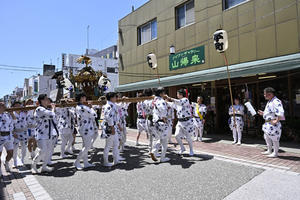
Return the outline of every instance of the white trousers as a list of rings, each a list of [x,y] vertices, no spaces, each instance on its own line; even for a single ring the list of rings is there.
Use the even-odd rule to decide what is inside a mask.
[[[237,128],[233,127],[232,130],[233,138],[235,143],[236,142],[241,143],[242,137],[242,133],[241,129],[237,126]]]
[[[97,128],[97,132],[96,130],[93,136],[92,141],[91,148],[93,148],[95,142],[99,135],[98,130]]]
[[[82,135],[83,145],[82,150],[80,151],[76,161],[79,162],[80,162],[81,158],[83,160],[84,164],[87,164],[88,162],[88,152],[90,149],[92,145],[93,135],[89,135],[90,134],[86,135]]]
[[[47,166],[49,160],[50,154],[49,152],[51,152],[53,148],[53,144],[52,139],[44,139],[40,140],[37,140],[38,153],[36,155],[33,160],[34,163],[36,164],[42,160],[43,160],[43,164],[42,166],[43,168]]]
[[[60,135],[61,137],[62,142],[61,145],[61,155],[63,155],[64,154],[66,150],[71,150],[72,144],[74,140],[72,132],[68,133],[64,133]],[[66,147],[67,144],[67,149]]]
[[[119,144],[119,139],[118,134],[113,134],[115,135],[111,135],[107,138],[106,138],[104,151],[103,152],[103,159],[104,163],[108,163],[108,157],[109,151],[112,147],[113,149],[113,156],[114,162],[116,162],[118,161],[119,153],[119,148],[118,150]]]
[[[26,155],[27,149],[27,142],[23,140],[23,141],[18,140],[16,143],[16,139],[13,143],[13,158],[15,166],[17,165],[17,160],[18,152],[19,144],[21,144],[21,160],[24,164],[24,159]]]
[[[202,126],[200,127],[195,127],[195,137],[198,138],[198,136],[201,141],[202,141],[203,133],[203,131],[204,127]]]
[[[123,149],[127,140],[127,135],[126,124],[123,124],[123,128],[122,126],[123,129],[121,133],[121,139],[120,137],[121,141],[121,149]]]
[[[176,126],[175,136],[176,140],[180,146],[182,151],[185,151],[185,148],[183,144],[182,139],[185,137],[188,143],[190,150],[190,152],[193,152],[193,143],[192,136],[194,133],[194,128],[193,124],[191,120],[190,120],[186,122],[178,122]]]
[[[152,152],[153,144],[153,140],[155,136],[156,138],[157,133],[156,135],[155,127],[151,125],[151,124],[150,120],[146,120],[147,131],[149,135],[149,152]]]
[[[54,152],[54,150],[57,144],[57,138],[58,140],[57,136],[52,136],[51,143],[51,147],[49,151],[48,163],[50,163],[52,158],[52,156]]]
[[[274,150],[273,154],[274,153],[276,155],[278,155],[279,147],[280,146],[279,141],[273,140],[266,134],[264,134],[264,138],[266,142],[268,150],[271,154],[272,150],[272,146]]]

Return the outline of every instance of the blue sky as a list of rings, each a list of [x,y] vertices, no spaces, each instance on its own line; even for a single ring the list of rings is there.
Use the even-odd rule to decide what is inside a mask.
[[[0,65],[9,65],[17,66],[38,67],[42,68],[43,63],[50,63],[52,58],[52,64],[57,64],[57,58],[59,58],[59,67],[61,67],[61,53],[70,53],[81,54],[85,52],[86,44],[86,28],[90,24],[90,48],[102,49],[117,43],[118,36],[117,32],[118,28],[118,20],[131,12],[131,6],[134,5],[136,9],[149,0],[0,0]],[[24,78],[38,73],[36,72],[22,72],[2,70],[3,67],[0,66],[0,98],[6,94],[10,94],[16,86],[23,86]]]

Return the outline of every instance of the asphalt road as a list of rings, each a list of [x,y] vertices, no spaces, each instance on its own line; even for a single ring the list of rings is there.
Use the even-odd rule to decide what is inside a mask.
[[[185,156],[181,157],[175,154],[173,150],[169,151],[170,162],[166,163],[154,163],[147,155],[147,148],[144,146],[129,146],[127,151],[123,155],[126,159],[126,163],[113,167],[109,169],[101,166],[102,152],[104,144],[103,140],[97,139],[95,146],[98,147],[96,151],[90,153],[90,157],[95,165],[97,166],[88,170],[80,171],[76,171],[73,165],[76,156],[71,156],[66,159],[60,159],[59,152],[60,145],[57,146],[53,157],[55,172],[48,174],[36,175],[37,179],[50,195],[53,199],[62,200],[86,199],[90,200],[97,199],[128,199],[132,200],[137,199],[211,199],[216,200],[224,198],[258,175],[264,170],[217,160],[211,156],[205,155],[197,155],[193,157]],[[79,149],[81,146],[80,138],[77,138],[76,148]],[[27,159],[26,163],[31,162]]]

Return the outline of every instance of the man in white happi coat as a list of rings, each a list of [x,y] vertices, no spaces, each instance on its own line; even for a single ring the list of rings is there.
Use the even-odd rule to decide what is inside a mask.
[[[157,88],[155,92],[155,97],[153,101],[153,123],[155,128],[156,136],[152,139],[154,140],[152,152],[156,156],[161,145],[162,148],[160,162],[166,162],[170,160],[166,155],[168,144],[169,126],[167,116],[168,118],[168,113],[167,102],[162,98],[166,95],[165,94],[164,88]]]
[[[149,139],[149,135],[147,126],[146,121],[146,115],[145,106],[144,102],[138,102],[136,106],[137,112],[137,125],[138,133],[136,141],[136,146],[140,145],[139,144],[139,140],[140,136],[143,131],[146,133],[147,139]],[[142,97],[145,95],[141,92],[136,96],[141,97]]]
[[[203,104],[203,98],[202,96],[198,96],[197,99],[197,103],[192,103],[193,113],[193,120],[195,128],[194,141],[202,141],[202,139],[204,128],[205,120],[205,116],[207,112],[207,108],[205,104]]]
[[[122,130],[120,123],[119,115],[118,110],[116,103],[117,98],[117,94],[113,92],[110,92],[106,94],[107,102],[105,106],[103,108],[104,118],[101,125],[102,127],[102,131],[101,138],[106,140],[105,141],[105,145],[103,153],[103,166],[110,167],[113,165],[116,165],[120,163],[120,161],[125,160],[119,156],[119,138],[120,130]],[[108,159],[108,155],[111,148],[112,148],[113,156],[113,162],[115,163],[110,163]]]
[[[268,102],[266,106],[264,111],[259,110],[258,113],[264,118],[265,122],[263,125],[262,129],[264,133],[264,137],[267,145],[268,150],[262,153],[266,155],[271,158],[278,157],[279,145],[282,129],[280,121],[285,119],[284,118],[284,109],[281,100],[278,99],[275,95],[275,91],[273,88],[269,87],[264,89],[264,96],[267,101],[268,99]],[[273,147],[273,153],[272,150],[272,145]]]
[[[13,157],[14,163],[13,167],[18,167],[18,162],[17,162],[19,145],[20,143],[21,147],[21,165],[22,167],[24,163],[24,159],[26,155],[27,149],[27,142],[28,136],[27,131],[26,112],[22,111],[15,111],[14,114],[16,118],[16,119],[14,122],[14,126],[13,135],[14,139],[13,143],[14,147]],[[16,108],[20,108],[22,104],[19,102],[17,101],[12,104],[12,107]]]
[[[95,119],[97,116],[97,114],[94,109],[93,109],[91,104],[85,105],[88,103],[87,100],[86,95],[82,93],[81,93],[76,96],[76,102],[77,100],[78,104],[76,107],[76,111],[78,127],[79,134],[81,135],[83,142],[83,147],[81,151],[80,151],[74,164],[75,166],[78,170],[82,169],[80,162],[82,158],[84,163],[84,168],[93,167],[94,167],[94,165],[88,162],[88,152],[92,145],[93,135],[94,137],[95,131]]]
[[[4,165],[7,172],[10,172],[9,162],[11,159],[13,155],[13,139],[12,132],[14,128],[14,120],[15,116],[11,113],[5,112],[6,107],[4,103],[2,102],[0,102],[0,159],[1,157],[3,148],[5,148],[7,153],[7,154]],[[0,160],[0,178],[2,174],[1,167],[1,158]]]
[[[177,91],[177,95],[178,99],[176,99],[168,97],[168,99],[174,103],[176,107],[177,113],[178,122],[176,126],[176,128],[175,137],[177,141],[181,148],[178,153],[181,154],[186,150],[181,139],[186,138],[187,141],[189,145],[190,151],[190,156],[194,156],[193,147],[193,142],[192,137],[194,133],[195,129],[192,117],[192,108],[188,99],[188,93],[187,89],[181,89]]]
[[[55,113],[55,104],[51,104],[51,102],[47,96],[46,94],[40,94],[38,98],[39,105],[36,109],[34,115],[36,119],[36,124],[37,124],[35,132],[35,134],[37,142],[38,149],[39,149],[37,154],[33,160],[32,165],[32,173],[38,173],[37,169],[37,165],[42,159],[43,161],[41,172],[49,172],[53,171],[53,168],[47,167],[47,165],[50,159],[51,153],[53,150],[52,137],[58,134],[58,131],[55,124],[54,120],[56,116]],[[51,110],[47,107],[51,105]]]
[[[232,131],[234,141],[232,142],[233,144],[237,143],[237,145],[241,145],[242,135],[242,133],[244,125],[243,117],[244,115],[244,106],[240,104],[240,101],[238,97],[235,97],[234,100],[234,107],[230,106],[229,111],[230,118],[229,121],[229,126]],[[234,118],[233,113],[235,113],[235,121]]]
[[[73,154],[72,147],[73,139],[73,134],[75,126],[75,113],[74,115],[75,110],[73,108],[69,107],[65,107],[61,108],[56,108],[56,112],[58,124],[57,125],[61,138],[61,157],[64,158],[66,157],[65,152],[69,152],[67,153]]]

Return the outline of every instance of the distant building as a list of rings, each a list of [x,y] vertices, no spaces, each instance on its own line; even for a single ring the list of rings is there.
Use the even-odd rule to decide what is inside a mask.
[[[104,58],[97,56],[93,56],[89,55],[90,59],[91,58],[92,62],[90,66],[96,71],[101,71],[105,74],[107,74],[107,77],[111,80],[112,90],[119,85],[118,60],[116,59],[110,59]],[[85,64],[77,63],[77,59],[82,55],[70,54],[62,54],[62,66],[63,72],[65,77],[69,78],[69,72],[71,69],[74,75],[78,73],[78,71],[85,67]],[[98,55],[99,51],[98,53],[93,55]]]
[[[24,95],[23,99],[25,100],[30,98],[36,101],[38,96],[41,94],[47,94],[49,97],[51,91],[56,89],[56,80],[51,79],[52,76],[36,75],[29,77],[28,79],[27,77],[24,81],[23,95]]]
[[[104,58],[111,59],[118,59],[118,55],[117,46],[115,45],[112,46],[107,48],[100,51],[90,50],[89,48],[88,53],[88,55],[91,56]]]

